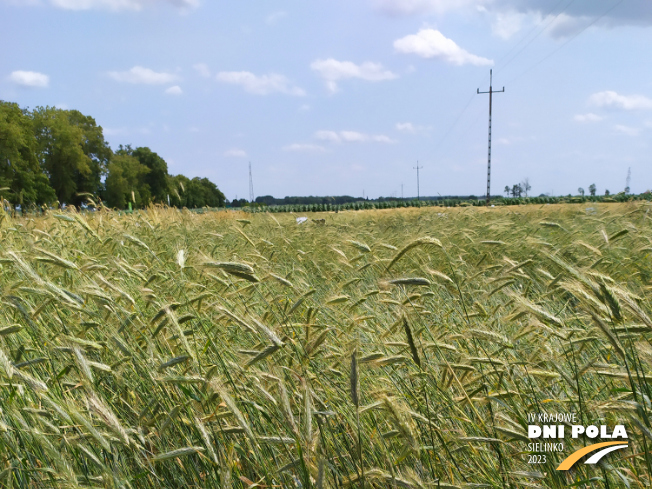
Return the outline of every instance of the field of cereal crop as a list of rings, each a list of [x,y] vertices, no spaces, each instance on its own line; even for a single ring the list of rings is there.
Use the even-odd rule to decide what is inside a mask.
[[[49,214],[46,218],[14,220],[4,215],[0,228],[0,488],[97,487],[113,488],[208,487],[396,488],[649,487],[652,482],[652,346],[652,217],[649,202],[493,208],[433,208],[310,214],[307,223],[296,225],[297,214],[192,213],[160,208],[121,217],[110,212]],[[570,471],[555,470],[565,457],[583,445],[609,440],[565,437],[564,450],[533,459],[528,446],[528,438],[528,415],[574,412],[577,425],[625,425],[628,446],[591,465],[579,463]]]

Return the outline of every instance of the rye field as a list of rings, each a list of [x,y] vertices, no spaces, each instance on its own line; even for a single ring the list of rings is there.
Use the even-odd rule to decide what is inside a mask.
[[[298,226],[295,214],[193,213],[162,208],[122,216],[106,211],[87,214],[64,212],[33,219],[0,218],[0,478],[1,488],[256,488],[398,488],[649,487],[652,483],[652,302],[652,204],[636,203],[510,206],[497,208],[426,208],[307,214],[308,221]],[[571,471],[555,470],[565,457],[587,440],[565,438],[565,453],[548,453],[545,463],[529,464],[528,414],[575,413],[580,425],[626,425],[630,444],[594,465],[579,464]]]

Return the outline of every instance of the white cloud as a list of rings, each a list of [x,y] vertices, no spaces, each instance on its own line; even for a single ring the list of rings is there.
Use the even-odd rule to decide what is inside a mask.
[[[272,73],[267,75],[257,76],[250,72],[242,71],[240,72],[221,72],[217,74],[217,80],[224,83],[239,85],[243,87],[247,92],[259,95],[265,95],[276,92],[282,93],[295,96],[305,96],[305,91],[297,86],[292,85],[288,79],[282,75]]]
[[[374,142],[390,144],[397,142],[385,135],[371,135],[353,131],[341,131],[337,132],[328,130],[320,130],[313,135],[317,139],[334,143],[351,142]]]
[[[645,109],[652,109],[652,99],[649,98],[642,95],[621,95],[614,91],[602,91],[594,94],[590,96],[589,101],[590,104],[597,107],[628,110]]]
[[[412,133],[416,132],[416,128],[415,127],[412,123],[407,122],[405,123],[397,123],[395,126],[398,131]]]
[[[397,143],[397,141],[387,136],[383,135],[373,135],[375,136],[370,136],[371,140],[371,141],[376,142],[389,144],[393,144]]]
[[[348,61],[339,61],[332,58],[324,60],[316,60],[311,63],[311,69],[319,74],[320,77],[324,80],[329,91],[335,92],[339,89],[337,83],[342,80],[356,78],[368,81],[375,82],[394,79],[399,76],[386,69],[380,63],[366,62],[359,65]]]
[[[183,91],[180,86],[176,85],[172,86],[165,90],[165,93],[169,95],[174,95],[178,96],[183,94]]]
[[[603,117],[593,113],[588,113],[586,114],[578,114],[574,116],[574,120],[577,122],[583,123],[590,122],[598,122],[604,119]]]
[[[412,123],[408,122],[398,123],[394,126],[399,132],[416,134],[417,133],[427,131],[431,129],[431,127],[416,125]]]
[[[128,132],[127,128],[123,127],[114,128],[108,127],[104,127],[103,130],[103,134],[108,137],[113,136],[120,136],[128,134]]]
[[[555,37],[562,37],[583,28],[595,19],[595,27],[610,27],[622,25],[648,26],[652,25],[652,10],[649,5],[649,0],[630,0],[620,3],[618,7],[606,11],[608,2],[597,1],[569,2],[563,7],[564,13],[557,15],[557,8],[550,17],[557,16],[556,20],[546,30],[546,34]],[[453,11],[469,11],[474,10],[491,14],[502,14],[509,15],[513,13],[518,13],[540,18],[550,13],[550,0],[370,0],[378,9],[390,15],[441,14]]]
[[[294,143],[296,144],[291,144],[283,147],[282,150],[290,152],[324,152],[326,151],[324,147],[319,145],[310,144]]]
[[[620,25],[631,25],[648,26],[652,24],[652,10],[649,5],[649,0],[629,0],[621,3],[618,7],[607,10],[610,5],[616,6],[610,3],[599,1],[569,2],[564,8],[563,13],[558,16],[551,28],[547,29],[547,33],[554,37],[568,36],[572,31],[576,32],[595,20],[596,26],[609,27]],[[550,11],[550,0],[475,0],[486,5],[492,11],[516,11],[542,16]]]
[[[445,37],[442,33],[437,30],[431,29],[421,29],[416,35],[409,35],[395,41],[393,46],[397,52],[405,54],[414,54],[423,58],[439,58],[451,64],[459,66],[467,64],[471,64],[477,66],[489,66],[493,65],[493,61],[470,53],[460,47],[452,40]]]
[[[369,136],[358,132],[352,131],[340,131],[339,135],[342,140],[348,142],[364,142],[368,140]]]
[[[338,134],[334,131],[320,130],[315,133],[315,138],[325,141],[334,142],[334,143],[341,142],[341,139]]]
[[[462,8],[479,2],[476,0],[373,0],[373,2],[378,9],[392,15],[406,15],[435,12],[440,14],[452,10]]]
[[[164,72],[156,72],[150,69],[139,66],[136,66],[127,71],[121,72],[108,72],[109,76],[118,82],[136,84],[168,84],[176,81],[180,78],[175,74]]]
[[[211,76],[210,70],[208,66],[204,63],[200,63],[193,65],[193,67],[197,73],[203,77],[207,78]]]
[[[550,15],[543,20],[548,24],[550,18],[552,22],[546,29],[547,34],[556,39],[567,38],[580,32],[585,29],[587,25],[591,23],[592,18],[587,16],[573,16],[563,13],[556,16]]]
[[[146,7],[161,4],[167,4],[182,9],[194,8],[199,6],[199,0],[48,0],[55,7],[68,10],[83,10],[100,9],[116,11],[128,10],[135,11],[139,11]]]
[[[16,84],[24,87],[37,88],[47,88],[49,84],[49,76],[38,72],[30,71],[22,71],[21,70],[10,73],[9,80]]]
[[[278,22],[289,15],[286,12],[282,11],[278,11],[271,14],[266,18],[265,22],[270,25],[276,24]]]
[[[247,157],[247,153],[244,150],[240,149],[234,148],[224,152],[224,156],[227,157],[234,157],[243,158]]]
[[[523,21],[526,16],[525,14],[512,11],[505,12],[498,12],[493,19],[491,26],[493,34],[502,39],[506,40],[510,38],[515,34],[520,31]]]
[[[622,125],[615,125],[614,128],[617,132],[630,136],[638,136],[640,133],[640,129],[628,126]]]

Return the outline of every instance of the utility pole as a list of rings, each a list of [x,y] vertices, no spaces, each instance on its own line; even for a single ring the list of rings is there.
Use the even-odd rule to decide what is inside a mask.
[[[249,194],[250,202],[253,203],[254,201],[254,195],[253,182],[252,173],[251,162],[249,162]]]
[[[422,166],[420,167],[417,160],[417,166],[412,168],[417,170],[417,200],[420,200],[419,178],[419,170],[423,168]]]
[[[631,173],[631,167],[629,167],[627,176],[626,181],[625,194],[629,194],[630,192]]]
[[[492,125],[492,93],[501,93],[505,91],[505,88],[499,91],[494,91],[492,88],[492,70],[490,70],[490,86],[489,91],[481,92],[477,88],[477,94],[489,94],[489,120],[488,143],[488,159],[487,182],[486,205],[489,206],[490,202],[490,192],[491,170],[491,147]]]

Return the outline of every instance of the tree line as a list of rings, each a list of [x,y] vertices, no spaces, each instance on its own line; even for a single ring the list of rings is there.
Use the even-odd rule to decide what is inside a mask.
[[[247,212],[295,213],[314,212],[333,212],[378,209],[388,209],[412,207],[467,207],[472,206],[479,207],[486,206],[485,198],[479,199],[470,195],[470,198],[448,197],[416,200],[412,199],[388,200],[361,200],[341,204],[321,203],[291,204],[266,206],[267,205],[250,205],[242,208]],[[614,195],[606,194],[602,196],[595,195],[587,196],[559,196],[555,197],[543,195],[536,197],[510,197],[492,196],[492,206],[501,206],[543,204],[578,204],[624,202],[639,200],[652,201],[652,192],[648,191],[642,194],[633,195],[622,192]]]
[[[166,161],[147,147],[121,146],[114,152],[104,138],[102,127],[97,125],[94,119],[76,110],[66,110],[53,107],[37,107],[33,110],[20,108],[18,104],[0,100],[0,198],[20,206],[65,204],[79,206],[87,202],[89,197],[100,200],[109,207],[123,209],[130,205],[141,208],[157,202],[177,207],[224,207],[225,196],[214,183],[206,178],[189,178],[182,175],[169,175]]]
[[[287,196],[283,198],[276,198],[270,195],[256,197],[254,203],[261,206],[306,205],[327,205],[336,206],[340,205],[367,202],[385,202],[404,201],[406,202],[414,200],[414,198],[380,197],[373,199],[345,195],[341,196]],[[466,200],[475,200],[478,198],[474,195],[464,196],[421,196],[420,201],[440,201],[453,199],[461,201]],[[252,205],[245,199],[235,199],[230,203],[232,207],[243,207]]]
[[[270,195],[266,195],[257,197],[256,196],[255,203],[269,206],[278,205],[297,205],[326,204],[337,205],[354,202],[365,199],[345,195],[343,196],[287,196],[283,198],[275,198]],[[231,205],[235,207],[237,206],[244,207],[243,198],[240,201],[236,200],[232,201]]]

